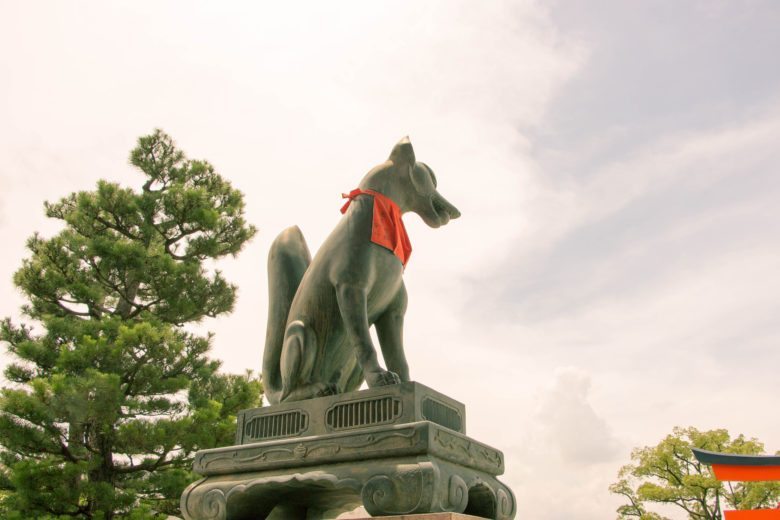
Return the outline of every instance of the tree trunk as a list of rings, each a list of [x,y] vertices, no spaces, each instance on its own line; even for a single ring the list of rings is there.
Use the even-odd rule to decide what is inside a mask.
[[[115,311],[122,319],[127,319],[133,309],[133,305],[138,291],[140,287],[140,282],[136,281],[131,281],[126,288],[125,294],[121,296]]]
[[[100,512],[105,520],[109,520],[115,517],[114,506],[114,491],[115,477],[113,461],[112,444],[110,436],[104,433],[97,433],[95,437],[95,446],[100,453],[94,455],[93,462],[93,467],[88,474],[89,482],[93,487],[87,513],[90,517]]]

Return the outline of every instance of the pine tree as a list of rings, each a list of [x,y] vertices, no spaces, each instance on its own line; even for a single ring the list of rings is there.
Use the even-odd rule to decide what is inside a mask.
[[[256,377],[219,375],[219,363],[206,357],[212,336],[202,337],[187,331],[184,326],[228,312],[234,304],[236,288],[205,262],[238,252],[256,230],[243,219],[243,197],[205,161],[188,160],[168,136],[159,130],[140,139],[129,160],[146,176],[139,191],[100,180],[95,191],[75,193],[45,207],[47,216],[63,221],[63,229],[50,239],[35,235],[26,243],[31,255],[14,275],[14,282],[30,301],[21,311],[34,324],[16,324],[6,318],[0,325],[0,337],[16,360],[4,372],[11,386],[2,390],[0,401],[0,478],[2,515],[13,518],[143,518],[178,512],[178,498],[185,485],[196,478],[189,470],[195,450],[232,442],[236,411],[257,404],[262,387]]]

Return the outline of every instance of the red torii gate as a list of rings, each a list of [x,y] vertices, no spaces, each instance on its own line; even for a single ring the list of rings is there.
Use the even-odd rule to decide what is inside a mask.
[[[693,454],[698,461],[704,464],[711,465],[715,477],[720,481],[780,481],[780,456],[744,455],[719,453],[693,448]],[[776,509],[744,510],[725,511],[725,520],[780,520],[780,508]]]

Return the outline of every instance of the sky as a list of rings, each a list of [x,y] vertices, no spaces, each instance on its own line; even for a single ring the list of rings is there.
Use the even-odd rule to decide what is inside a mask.
[[[441,229],[430,229],[413,213],[404,217],[415,250],[404,275],[410,299],[404,334],[413,379],[467,404],[469,436],[505,451],[507,484],[516,492],[519,518],[597,520],[613,517],[620,500],[606,491],[634,447],[656,444],[676,426],[723,428],[763,440],[769,453],[780,449],[780,424],[775,413],[780,384],[780,275],[780,145],[780,4],[770,1],[605,1],[184,2],[16,2],[0,0],[0,316],[18,317],[23,298],[10,281],[25,256],[24,240],[37,231],[49,237],[61,228],[43,216],[43,202],[93,187],[100,178],[139,188],[143,178],[126,160],[138,137],[162,127],[190,157],[207,159],[245,195],[247,219],[260,230],[239,256],[216,265],[240,289],[234,312],[197,327],[215,333],[212,354],[228,373],[260,368],[267,306],[266,256],[272,239],[284,228],[298,223],[314,252],[340,218],[341,193],[349,190],[407,134],[419,159],[434,168],[442,192],[464,215]]]

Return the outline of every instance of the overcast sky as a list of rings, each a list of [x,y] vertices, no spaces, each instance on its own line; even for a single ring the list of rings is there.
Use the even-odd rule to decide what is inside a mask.
[[[777,396],[780,391],[780,241],[780,4],[772,1],[708,1],[472,2],[451,0],[436,2],[0,2],[0,316],[17,316],[23,300],[10,279],[26,255],[23,241],[37,230],[49,236],[60,228],[43,217],[43,202],[93,187],[101,177],[138,188],[143,179],[126,161],[137,137],[162,127],[192,158],[206,158],[246,196],[247,216],[261,231],[239,256],[218,265],[241,290],[235,312],[202,326],[216,333],[212,354],[230,373],[259,368],[267,306],[265,262],[269,244],[282,228],[298,223],[314,251],[339,219],[340,193],[353,188],[368,169],[385,159],[396,140],[409,134],[418,156],[436,171],[441,192],[462,211],[462,218],[434,231],[413,214],[405,217],[415,251],[404,276],[410,296],[405,335],[413,378],[467,404],[469,435],[505,451],[507,471],[502,479],[516,491],[520,518],[601,520],[614,517],[618,500],[606,491],[633,447],[655,444],[675,426],[720,427],[762,439],[771,453],[780,448]]]

